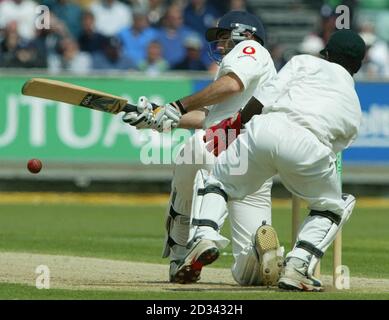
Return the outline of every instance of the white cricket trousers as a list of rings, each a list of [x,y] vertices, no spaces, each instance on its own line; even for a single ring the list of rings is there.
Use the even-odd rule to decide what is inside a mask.
[[[320,211],[330,211],[342,217],[344,206],[344,202],[341,197],[341,190],[336,169],[336,156],[330,148],[321,143],[311,131],[289,120],[286,114],[280,113],[270,113],[254,117],[246,126],[246,132],[240,135],[218,159],[211,174],[205,184],[218,186],[224,190],[230,199],[241,199],[254,191],[272,176],[279,174],[283,184],[290,192],[307,201],[309,209]],[[322,219],[323,223],[309,229],[305,228],[303,238],[314,244],[320,243],[327,233],[332,222],[327,219]],[[246,156],[248,171],[243,175],[231,175],[229,165],[224,164],[230,160],[240,156],[241,153]],[[209,234],[201,237],[224,243],[222,235],[217,235],[212,228],[206,229]],[[295,256],[306,260],[305,251],[297,247],[288,257]],[[218,221],[217,214],[213,213],[214,221]],[[219,212],[223,210],[223,206],[219,206]],[[203,209],[205,216],[207,210]]]
[[[242,285],[248,285],[255,284],[259,280],[255,277],[248,279],[245,273],[254,274],[257,267],[257,257],[253,247],[253,237],[258,227],[264,223],[271,225],[271,195],[272,179],[266,179],[249,193],[245,196],[238,200],[230,201],[228,207],[231,229],[232,250],[235,262],[232,268],[232,273],[235,280]],[[196,130],[196,132],[185,144],[182,148],[180,154],[183,159],[183,151],[188,156],[184,159],[192,159],[196,164],[175,164],[171,195],[167,216],[172,207],[177,214],[190,218],[193,194],[193,185],[196,174],[199,169],[205,169],[210,172],[214,165],[215,157],[206,150],[203,140],[205,130]],[[189,223],[172,223],[170,228],[169,235],[178,245],[170,248],[170,261],[182,259],[186,252],[185,247],[187,243],[189,234]],[[211,163],[204,163],[205,157],[213,159]],[[164,256],[167,256],[166,246]]]

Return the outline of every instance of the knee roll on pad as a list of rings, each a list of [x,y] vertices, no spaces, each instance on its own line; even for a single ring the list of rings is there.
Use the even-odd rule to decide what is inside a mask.
[[[346,203],[343,215],[341,216],[329,211],[320,211],[312,210],[309,215],[308,219],[306,219],[303,225],[295,246],[295,248],[299,248],[303,249],[311,254],[311,258],[309,262],[308,269],[308,276],[312,276],[314,272],[316,266],[328,248],[335,238],[338,233],[341,229],[344,224],[349,218],[355,205],[355,198],[351,195],[345,195],[347,196],[342,198],[346,201]],[[309,224],[316,225],[320,222],[321,216],[331,221],[331,225],[326,234],[319,244],[315,246],[307,240],[303,240],[302,238],[309,238],[304,236],[304,228],[309,229]]]

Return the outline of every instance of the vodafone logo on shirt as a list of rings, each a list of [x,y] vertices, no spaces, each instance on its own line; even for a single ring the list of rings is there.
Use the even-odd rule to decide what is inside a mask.
[[[248,46],[243,49],[243,53],[249,55],[255,54],[256,52],[255,48],[251,46]]]

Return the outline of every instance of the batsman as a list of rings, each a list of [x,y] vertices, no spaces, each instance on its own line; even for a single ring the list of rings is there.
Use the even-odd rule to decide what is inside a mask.
[[[265,34],[263,25],[259,18],[245,11],[232,11],[223,16],[216,27],[207,30],[205,39],[209,42],[211,55],[220,65],[214,82],[199,92],[171,103],[153,109],[145,97],[141,97],[138,102],[138,112],[130,112],[124,115],[123,120],[138,129],[152,128],[161,132],[178,127],[198,130],[182,148],[181,152],[191,155],[190,159],[212,159],[201,165],[198,160],[193,163],[175,164],[174,173],[166,223],[166,241],[163,256],[170,258],[170,281],[180,283],[193,283],[198,281],[203,266],[211,263],[218,258],[219,251],[212,242],[201,242],[201,249],[195,259],[196,263],[191,264],[186,261],[190,222],[198,227],[205,226],[218,229],[222,226],[210,220],[191,217],[194,179],[198,170],[211,171],[216,157],[209,151],[203,139],[205,133],[204,128],[220,129],[217,124],[221,121],[234,115],[242,105],[246,104],[257,89],[263,86],[277,75],[270,53],[264,48]],[[271,226],[271,193],[272,179],[270,177],[244,197],[231,201],[221,215],[226,216],[228,211],[231,223],[232,245],[234,260],[232,271],[233,278],[241,285],[275,285],[279,278],[283,260],[283,249],[279,244],[276,232]]]
[[[358,34],[349,30],[341,30],[332,35],[325,49],[321,52],[322,58],[306,55],[299,55],[292,58],[278,74],[276,78],[258,89],[246,107],[239,113],[245,124],[245,130],[219,157],[211,173],[201,169],[196,175],[188,251],[185,260],[188,265],[196,264],[196,260],[202,251],[202,243],[213,244],[215,251],[225,247],[227,240],[219,233],[219,226],[223,224],[227,202],[236,199],[241,199],[255,190],[270,177],[279,174],[283,184],[289,191],[307,202],[310,212],[300,228],[294,248],[286,255],[285,265],[278,286],[283,289],[305,291],[320,291],[324,288],[321,282],[313,276],[314,269],[341,228],[351,215],[356,200],[352,195],[342,194],[336,170],[336,154],[351,145],[357,136],[362,117],[361,107],[355,88],[353,76],[360,68],[365,55],[366,47],[364,42]],[[243,175],[231,175],[229,159],[239,158],[244,147],[247,151],[248,171]],[[207,225],[197,225],[196,220],[214,222]]]

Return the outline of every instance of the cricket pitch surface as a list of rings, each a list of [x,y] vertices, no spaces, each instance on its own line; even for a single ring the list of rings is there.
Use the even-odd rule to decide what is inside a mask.
[[[59,289],[82,290],[141,291],[167,292],[176,291],[265,291],[278,291],[278,288],[252,287],[243,287],[236,284],[233,280],[229,269],[205,267],[202,272],[202,278],[198,283],[189,285],[172,284],[167,281],[168,275],[168,265],[92,258],[70,256],[9,252],[0,252],[0,283],[14,283],[35,286],[36,275],[35,271],[38,265],[46,265],[50,271],[50,287]],[[389,292],[389,279],[376,279],[352,277],[350,281],[350,291],[365,293],[372,293]],[[334,291],[331,284],[332,280],[331,276],[323,275],[322,279],[325,285],[325,291]]]

